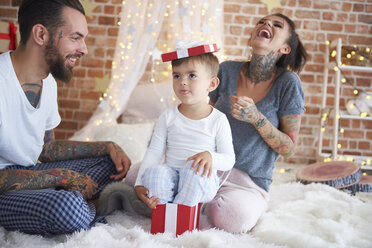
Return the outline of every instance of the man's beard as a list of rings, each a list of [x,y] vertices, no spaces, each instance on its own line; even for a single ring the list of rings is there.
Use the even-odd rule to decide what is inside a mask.
[[[63,82],[68,83],[71,79],[73,75],[72,68],[73,67],[67,68],[65,65],[65,60],[59,52],[56,46],[54,46],[53,41],[54,40],[50,40],[45,50],[45,59],[47,63],[49,66],[49,70],[54,78]]]

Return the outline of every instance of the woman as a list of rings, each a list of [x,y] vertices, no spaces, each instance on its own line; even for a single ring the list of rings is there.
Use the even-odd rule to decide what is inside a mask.
[[[269,186],[272,180],[272,174],[277,158],[281,155],[285,157],[291,156],[294,152],[300,127],[301,115],[304,111],[304,96],[299,77],[295,72],[300,72],[307,59],[307,54],[295,31],[295,25],[289,18],[281,14],[274,14],[263,18],[258,22],[253,31],[250,40],[250,45],[252,49],[252,57],[250,62],[237,62],[229,61],[222,63],[219,74],[220,84],[216,91],[210,92],[210,98],[215,107],[226,114],[229,120],[232,131],[236,162],[229,177],[219,190],[215,198],[203,207],[203,213],[206,220],[201,222],[201,227],[213,226],[234,233],[246,232],[252,229],[267,208]]]

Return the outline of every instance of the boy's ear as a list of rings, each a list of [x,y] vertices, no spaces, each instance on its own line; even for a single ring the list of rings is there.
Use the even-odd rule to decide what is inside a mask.
[[[208,91],[211,92],[217,88],[219,84],[219,78],[215,76],[211,78],[210,87],[209,85]]]
[[[45,26],[44,26],[40,24],[37,24],[33,26],[31,32],[32,39],[33,39],[35,43],[41,46],[48,44],[48,39],[52,38],[50,36],[49,38],[49,33]]]

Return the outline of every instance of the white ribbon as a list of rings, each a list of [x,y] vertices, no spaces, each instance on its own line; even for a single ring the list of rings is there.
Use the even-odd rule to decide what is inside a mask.
[[[164,232],[176,233],[177,227],[177,220],[178,204],[166,203],[165,215]]]

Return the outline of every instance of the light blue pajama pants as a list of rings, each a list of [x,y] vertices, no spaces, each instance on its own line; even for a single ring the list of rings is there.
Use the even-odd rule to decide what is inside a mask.
[[[24,190],[0,195],[0,225],[9,230],[16,230],[28,233],[34,233],[46,235],[70,233],[82,229],[88,229],[97,222],[105,222],[104,217],[95,218],[96,210],[93,204],[84,200],[80,192],[72,190],[68,192],[62,189],[48,188],[39,190]],[[94,198],[98,198],[98,193],[109,183],[112,181],[109,176],[116,173],[115,165],[108,156],[76,160],[72,160],[49,163],[39,163],[34,166],[29,167],[25,167],[17,165],[9,166],[4,170],[18,169],[29,170],[45,170],[55,168],[63,168],[70,169],[89,176],[98,184],[98,192]]]
[[[146,169],[142,176],[142,180],[143,186],[149,189],[149,197],[155,196],[160,199],[160,204],[168,203],[168,202],[186,205],[189,206],[193,206],[201,202],[207,202],[213,199],[216,194],[219,187],[219,179],[215,170],[210,178],[209,176],[201,177],[201,171],[197,176],[195,173],[197,167],[192,170],[190,167],[193,161],[189,161],[183,168],[175,168],[165,164],[156,166]]]

